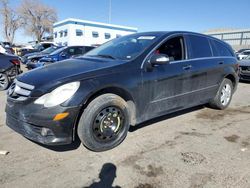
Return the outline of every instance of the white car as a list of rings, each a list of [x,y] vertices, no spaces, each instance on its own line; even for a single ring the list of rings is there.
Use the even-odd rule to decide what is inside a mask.
[[[237,55],[237,58],[240,60],[245,59],[249,54],[250,56],[250,50],[246,50],[242,52]]]

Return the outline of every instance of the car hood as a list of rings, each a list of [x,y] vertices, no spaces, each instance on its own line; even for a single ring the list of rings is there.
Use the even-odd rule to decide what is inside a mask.
[[[97,72],[113,66],[118,66],[124,63],[125,61],[114,60],[102,58],[93,58],[81,57],[83,58],[78,58],[66,60],[51,64],[50,65],[35,69],[21,75],[17,77],[17,80],[35,86],[35,88],[40,88],[44,86],[47,87],[53,87],[56,85],[60,85],[61,83],[74,81],[78,80],[82,80],[90,77],[97,76]],[[105,70],[103,74],[108,74],[111,72]]]
[[[239,65],[242,66],[250,66],[250,60],[241,60],[240,62],[239,60]]]

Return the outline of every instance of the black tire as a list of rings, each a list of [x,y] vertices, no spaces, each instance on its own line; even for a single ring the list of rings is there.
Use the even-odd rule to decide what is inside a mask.
[[[129,111],[127,103],[120,97],[114,94],[103,94],[90,102],[82,114],[80,120],[78,124],[77,132],[80,139],[84,146],[93,151],[98,151],[96,152],[108,150],[113,148],[120,144],[125,138],[127,134],[129,127],[130,123],[129,119]],[[113,121],[117,120],[116,123],[111,122],[109,117],[114,118]],[[113,124],[118,124],[114,129],[113,128]],[[111,132],[114,133],[112,138]],[[107,137],[106,133],[110,133]],[[113,114],[109,113],[111,110]],[[106,124],[108,121],[108,125]]]
[[[233,93],[233,86],[232,81],[226,78],[224,78],[216,94],[216,95],[213,100],[210,101],[209,105],[213,108],[217,109],[222,110],[228,107],[231,101]],[[230,95],[229,93],[225,94],[229,97],[224,98],[224,101],[223,98],[223,89],[225,90],[226,87],[231,87],[229,88],[230,90]]]
[[[2,91],[8,89],[8,88],[10,84],[10,80],[6,74],[4,73],[0,73],[0,91]]]

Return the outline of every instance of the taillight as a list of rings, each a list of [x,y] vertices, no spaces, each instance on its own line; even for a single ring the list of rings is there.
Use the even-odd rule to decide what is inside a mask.
[[[12,64],[13,63],[15,65],[20,65],[20,61],[17,59],[13,59],[15,60],[10,60]]]

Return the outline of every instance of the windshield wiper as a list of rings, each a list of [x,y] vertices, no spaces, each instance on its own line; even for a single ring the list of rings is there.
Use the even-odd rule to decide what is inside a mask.
[[[115,59],[116,59],[116,58],[110,55],[106,54],[97,54],[99,55],[95,55],[97,56],[106,58]]]

